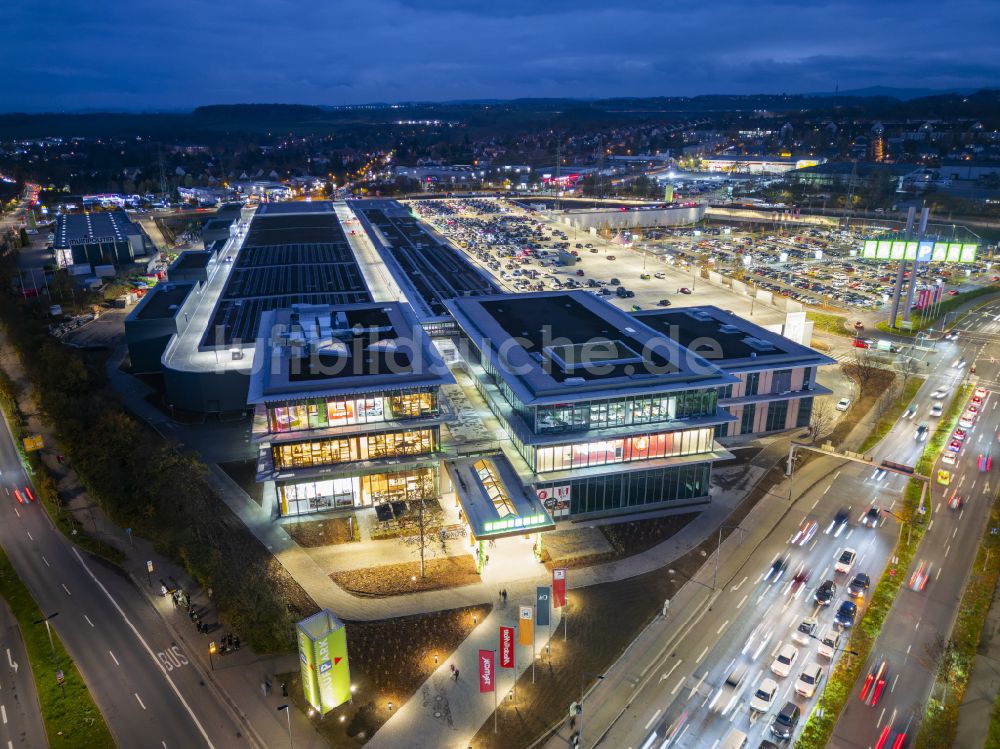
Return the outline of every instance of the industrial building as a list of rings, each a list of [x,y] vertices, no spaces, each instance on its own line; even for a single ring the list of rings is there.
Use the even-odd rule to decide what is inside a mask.
[[[133,262],[135,258],[147,255],[151,248],[151,244],[140,226],[132,222],[125,210],[74,214],[61,214],[57,219],[53,248],[58,266],[63,267],[76,264],[107,265],[121,266]]]

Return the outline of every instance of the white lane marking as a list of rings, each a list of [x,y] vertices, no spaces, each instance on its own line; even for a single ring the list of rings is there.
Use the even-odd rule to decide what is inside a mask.
[[[963,475],[960,479],[958,484],[958,488],[961,488],[965,482],[966,476]]]
[[[717,635],[720,635],[725,628],[727,627],[730,622],[730,620],[726,620],[717,630]]]
[[[964,507],[961,511],[960,509],[959,518],[959,520],[961,520],[963,515],[964,515]]]
[[[737,606],[737,610],[739,610],[746,601],[749,595],[745,594]]]
[[[748,579],[748,577],[744,577],[740,582],[740,583],[732,587],[731,586],[731,591],[734,592],[738,591],[742,586]]]
[[[116,666],[120,666],[120,664],[114,654],[111,650],[108,650],[109,654],[112,658],[116,665]]]
[[[17,517],[20,518],[20,516],[19,512],[16,507],[14,508],[13,508]],[[8,494],[9,496],[9,492],[8,490]]]
[[[880,728],[885,715],[885,713],[887,708],[883,706],[883,708],[878,719],[876,723],[876,728]]]
[[[957,526],[953,531],[952,538],[954,539],[957,533]]]
[[[648,730],[655,721],[662,711],[662,709],[657,709],[656,711],[644,727],[644,730]]]
[[[34,541],[32,534],[28,531],[26,530],[27,535],[31,541]]]
[[[845,542],[849,539],[852,534],[854,530],[854,528],[851,528],[848,532],[845,537]]]
[[[93,623],[85,613],[84,618],[87,622],[92,628],[95,626]]]
[[[811,509],[815,509],[817,506],[819,502],[819,499],[816,499],[811,506]]]
[[[73,548],[73,552],[81,565],[87,573],[109,600],[135,635],[153,662],[159,666],[167,682],[189,715],[203,737],[209,749],[216,749],[207,733],[195,714],[171,678],[162,668],[159,661],[154,652],[142,637],[137,629],[128,618],[117,602],[110,593],[91,571],[76,548]]]
[[[698,665],[709,651],[709,646],[706,646],[698,658],[696,659],[695,664]]]
[[[950,545],[951,544],[947,545],[944,554],[944,558],[948,558],[947,557],[950,551]]]
[[[697,693],[704,681],[708,674],[707,670],[703,675],[698,681],[692,688],[688,698],[689,700]]]
[[[673,697],[679,690],[682,686],[687,677],[681,677],[681,678],[674,688],[673,688],[670,693]]]
[[[906,652],[908,656],[912,647],[912,644],[908,645]]]
[[[814,550],[817,544],[819,539],[818,538],[813,540],[809,548],[810,551]]]
[[[931,529],[934,523],[934,522],[933,518],[928,524],[927,531],[929,532]]]
[[[138,694],[139,693],[134,693],[134,695],[139,703],[143,710],[147,709]]]
[[[667,679],[679,665],[683,662],[679,659],[671,668],[660,677],[659,683]]]
[[[824,497],[826,495],[830,488],[830,485],[829,485],[824,489],[823,493]]]
[[[895,687],[898,681],[899,675],[899,673],[897,673],[894,678],[893,683],[890,689],[890,692],[894,692]]]
[[[66,585],[61,583],[61,587],[63,588],[67,595],[71,595],[70,591],[69,590]]]
[[[938,567],[935,574],[935,580],[937,580],[939,578],[941,571],[942,568],[943,567],[939,566]]]
[[[918,620],[915,626],[915,630],[919,630],[920,622],[921,624],[921,619],[918,619]]]
[[[46,566],[49,567],[51,566],[44,555],[41,556],[43,557],[41,557]]]
[[[5,726],[8,722],[5,706],[0,704],[0,716],[2,716],[2,721]]]
[[[942,503],[940,501],[935,508],[933,513],[937,513],[941,508]]]

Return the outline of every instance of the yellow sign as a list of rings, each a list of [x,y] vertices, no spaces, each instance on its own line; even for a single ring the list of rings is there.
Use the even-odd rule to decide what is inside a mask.
[[[519,611],[519,643],[523,646],[528,646],[532,645],[534,641],[533,626],[533,607],[521,605]]]
[[[26,437],[23,440],[24,447],[27,452],[41,450],[44,446],[44,441],[42,435],[36,435],[32,436]]]

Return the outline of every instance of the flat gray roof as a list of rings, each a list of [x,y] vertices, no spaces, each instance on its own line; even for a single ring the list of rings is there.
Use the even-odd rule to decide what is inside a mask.
[[[354,305],[301,305],[265,312],[262,316],[248,398],[249,404],[298,400],[315,397],[373,392],[399,388],[433,387],[454,382],[450,372],[407,305],[392,302]]]
[[[647,393],[722,386],[737,381],[714,365],[597,296],[584,291],[562,291],[467,297],[445,302],[461,328],[491,366],[524,404],[544,404]]]
[[[196,287],[196,283],[180,282],[171,282],[155,285],[143,298],[136,307],[128,316],[127,320],[145,320],[171,318],[175,316],[179,308]]]
[[[694,351],[725,371],[738,371],[798,366],[820,366],[835,363],[833,359],[777,333],[768,330],[732,313],[710,305],[693,307],[678,307],[660,310],[656,309],[633,312],[631,316],[665,336]]]

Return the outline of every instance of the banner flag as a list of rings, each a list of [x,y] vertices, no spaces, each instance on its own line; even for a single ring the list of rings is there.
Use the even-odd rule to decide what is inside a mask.
[[[521,605],[519,612],[519,644],[523,646],[532,646],[533,642],[533,607]]]
[[[537,586],[536,591],[536,624],[539,626],[550,626],[550,605],[551,591],[548,586]]]
[[[553,571],[553,607],[560,608],[566,605],[567,568],[555,568]]]
[[[510,627],[500,626],[500,659],[499,666],[502,668],[513,668],[514,664],[514,627]]]
[[[494,673],[494,651],[482,649],[479,652],[479,669],[480,693],[486,693],[493,692],[495,688]]]

